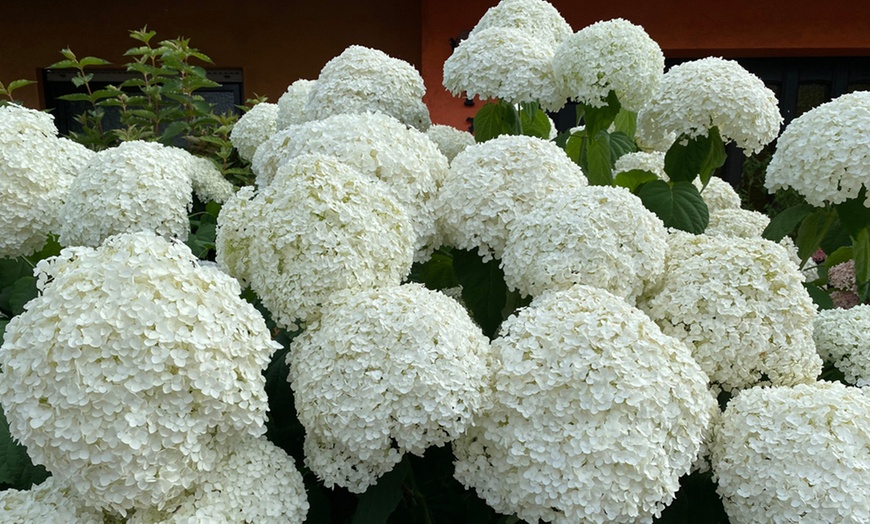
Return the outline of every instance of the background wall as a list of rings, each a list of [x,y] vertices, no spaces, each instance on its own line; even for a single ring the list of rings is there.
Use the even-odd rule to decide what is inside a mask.
[[[151,0],[147,2],[84,0],[69,3],[46,0],[24,0],[4,3],[0,12],[0,81],[7,83],[18,78],[38,79],[38,69],[62,59],[58,51],[68,45],[79,57],[93,55],[118,63],[126,62],[121,54],[135,43],[128,35],[128,31],[145,27],[157,31],[157,40],[183,36],[191,39],[191,44],[211,57],[217,67],[243,67],[246,97],[263,94],[275,103],[289,84],[300,78],[316,78],[323,65],[350,45],[357,44],[376,48],[421,67],[421,4],[416,1],[388,0],[330,0],[326,1],[258,0],[253,1]],[[28,107],[42,107],[37,88],[27,87],[15,93]]]
[[[667,58],[698,58],[708,56],[722,56],[726,58],[796,56],[870,56],[870,7],[865,0],[798,1],[790,0],[730,0],[726,1],[658,0],[619,2],[590,2],[579,0],[549,0],[576,31],[599,20],[622,18],[644,27],[648,34],[658,42]],[[496,0],[422,0],[423,75],[428,88],[426,100],[436,122],[467,128],[466,118],[472,116],[478,107],[465,107],[462,99],[453,98],[441,85],[443,63],[451,55],[450,39],[472,28],[488,8],[496,4]]]

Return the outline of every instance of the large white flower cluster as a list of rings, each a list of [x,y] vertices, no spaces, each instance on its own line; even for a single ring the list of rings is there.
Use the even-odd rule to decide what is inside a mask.
[[[787,523],[831,522],[856,524],[870,522],[870,418],[870,399],[859,390],[836,383],[819,382],[791,387],[753,388],[742,392],[731,400],[719,423],[714,426],[714,442],[712,448],[712,464],[717,487],[730,521],[736,524],[768,522]]]
[[[833,363],[836,368],[843,372],[845,380],[849,383],[861,387],[870,386],[870,305],[859,304],[847,309],[837,308],[820,311],[814,323],[814,337],[817,350],[824,361]]]
[[[186,239],[189,233],[188,210],[192,203],[192,189],[191,164],[179,158],[180,150],[152,142],[130,141],[96,154],[73,181],[61,211],[60,244],[67,246],[96,246],[110,236],[121,233],[141,231],[151,231],[165,236]]]
[[[812,205],[836,204],[857,197],[862,188],[870,188],[870,163],[868,159],[870,142],[870,92],[862,91],[843,95],[805,113],[791,122],[777,141],[777,148],[766,171],[765,185],[771,193],[781,188],[793,188]],[[865,207],[870,207],[870,193],[864,201]]]
[[[191,178],[192,189],[201,202],[206,202],[213,201],[219,203],[225,202],[235,191],[235,186],[225,178],[220,171],[210,159],[192,155],[183,150],[179,150],[183,155],[188,157],[189,166],[188,170]]]
[[[415,283],[346,293],[336,296],[321,318],[294,341],[288,359],[291,383],[299,419],[306,429],[306,463],[329,487],[337,483],[354,492],[362,492],[396,464],[406,452],[421,455],[428,446],[439,446],[454,439],[463,432],[483,406],[489,389],[489,342],[460,304],[445,295]]]
[[[243,188],[224,204],[218,222],[216,245],[218,263],[232,275],[250,286],[260,297],[278,324],[289,329],[296,327],[297,320],[304,324],[318,315],[321,305],[332,292],[348,288],[358,289],[381,285],[398,284],[410,270],[414,252],[414,233],[406,212],[395,200],[385,184],[330,156],[315,154],[297,156],[281,166],[271,184],[257,191],[250,187]]]
[[[767,215],[756,211],[737,208],[726,208],[724,209],[717,209],[709,213],[709,223],[705,231],[706,235],[717,236],[726,235],[747,238],[760,238],[771,220]]]
[[[448,125],[433,124],[426,132],[427,137],[432,141],[445,156],[448,160],[448,162],[452,162],[453,158],[468,147],[475,144],[474,136],[470,133]]]
[[[416,260],[425,260],[439,243],[436,225],[435,204],[436,193],[447,173],[448,160],[425,134],[401,123],[394,118],[380,113],[358,114],[342,114],[290,127],[278,133],[256,153],[252,166],[260,188],[267,186],[273,181],[280,166],[303,154],[322,154],[335,156],[362,173],[384,182],[397,202],[405,208],[414,228]]]
[[[58,138],[52,115],[14,105],[0,106],[0,258],[11,258],[30,255],[42,248],[49,233],[57,233],[59,229],[58,211],[75,176],[93,153],[66,139]]]
[[[625,110],[636,112],[649,103],[658,90],[664,74],[664,56],[658,44],[639,26],[622,19],[615,19],[595,23],[580,30],[563,41],[556,50],[553,59],[553,68],[562,91],[579,102],[595,107],[606,105],[606,100],[610,91],[614,91]]]
[[[529,522],[651,522],[674,497],[681,475],[688,473],[699,451],[715,402],[707,390],[707,378],[681,342],[665,335],[642,312],[602,289],[579,285],[568,290],[545,293],[504,323],[499,337],[493,341],[495,401],[453,445],[456,461],[455,477],[467,487],[472,488],[498,512],[515,515]]]
[[[313,80],[299,79],[290,84],[285,92],[279,99],[277,104],[278,108],[277,117],[277,130],[285,129],[289,126],[306,122],[307,118],[305,110],[309,94],[315,83]]]
[[[422,100],[426,88],[419,72],[408,62],[392,57],[381,51],[353,44],[325,64],[314,84],[310,86],[305,109],[306,120],[319,120],[336,114],[349,113],[382,112],[391,116],[408,125],[424,131],[431,124],[428,109]]]
[[[153,508],[137,511],[126,524],[183,524],[206,523],[247,524],[267,524],[275,522],[303,524],[309,507],[302,477],[295,465],[293,458],[263,437],[247,437],[232,449],[226,457],[217,464],[213,471],[203,475],[194,489],[169,503],[163,512]]]
[[[495,6],[487,10],[470,32],[470,37],[490,28],[509,28],[519,30],[542,41],[549,47],[554,48],[571,35],[573,31],[571,27],[561,15],[556,8],[544,0],[502,0]]]
[[[655,283],[663,275],[668,233],[660,219],[644,207],[640,199],[622,187],[586,186],[558,192],[543,198],[527,213],[517,216],[509,233],[502,259],[505,281],[510,288],[519,290],[523,295],[537,296],[550,289],[566,289],[575,284],[584,284],[602,288],[633,303],[646,287]]]
[[[170,242],[149,232],[114,236],[98,248],[67,248],[59,256],[39,262],[35,271],[41,295],[29,303],[25,312],[9,321],[0,355],[3,372],[0,397],[13,437],[25,444],[32,459],[72,486],[88,504],[122,513],[134,507],[160,506],[192,485],[202,472],[211,470],[227,446],[243,435],[259,435],[263,432],[267,403],[262,372],[276,346],[259,312],[241,298],[238,282],[216,269],[199,267],[188,247],[176,241]]]
[[[455,96],[463,93],[470,98],[478,95],[481,99],[498,98],[512,104],[537,101],[547,110],[557,110],[563,106],[567,97],[558,86],[552,63],[555,47],[519,29],[507,27],[489,27],[462,41],[445,62],[443,68],[443,86]]]
[[[735,61],[710,57],[683,63],[673,67],[664,74],[658,95],[638,113],[637,134],[641,141],[655,143],[672,133],[689,137],[706,136],[710,128],[717,126],[723,140],[735,142],[747,155],[758,151],[778,135],[782,121],[775,95],[758,77],[747,71]]]
[[[240,157],[245,160],[250,161],[259,145],[268,140],[277,130],[277,120],[279,113],[279,105],[264,102],[256,105],[243,114],[234,125],[229,137],[231,142],[238,152]]]
[[[445,239],[445,243],[461,249],[476,250],[485,260],[502,257],[509,232],[517,217],[529,213],[545,195],[588,185],[586,179],[580,168],[554,143],[533,137],[504,135],[494,139],[468,147],[453,160],[443,185],[438,194],[438,216]]]
[[[814,381],[821,371],[821,361],[816,352],[812,337],[812,325],[817,310],[802,284],[803,278],[784,247],[764,239],[727,236],[692,235],[673,231],[669,236],[665,274],[659,287],[637,302],[667,334],[685,342],[712,382],[728,392],[759,384],[765,376],[773,385],[789,385]]]
[[[64,524],[104,524],[104,517],[102,511],[88,507],[76,495],[70,487],[66,486],[55,477],[50,477],[42,483],[27,490],[16,490],[12,489],[0,491],[0,522],[12,524],[37,523]]]
[[[641,151],[624,154],[617,159],[614,165],[613,174],[615,176],[620,173],[635,170],[639,170],[651,172],[660,178],[667,180],[668,178],[664,171],[664,166],[665,152],[653,151],[647,152]]]

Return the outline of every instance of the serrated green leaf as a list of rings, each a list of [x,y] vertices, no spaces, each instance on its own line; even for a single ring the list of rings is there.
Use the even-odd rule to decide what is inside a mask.
[[[473,123],[475,140],[479,143],[487,141],[503,134],[515,135],[519,134],[519,123],[516,112],[510,105],[505,102],[500,101],[498,102],[488,102],[475,114]]]
[[[670,184],[661,180],[656,180],[640,186],[637,193],[646,208],[653,212],[663,221],[665,226],[674,228],[696,234],[703,233],[709,221],[709,214],[707,206],[697,189],[691,182],[675,182]]]
[[[614,119],[614,127],[616,131],[623,133],[632,139],[635,137],[636,131],[636,125],[637,113],[629,111],[622,107]]]
[[[386,524],[390,516],[395,510],[403,496],[403,484],[405,480],[411,473],[411,468],[407,455],[392,470],[381,477],[376,484],[359,496],[359,502],[351,524]]]
[[[9,426],[2,408],[0,408],[0,485],[6,485],[14,489],[29,490],[33,485],[42,483],[50,475],[43,466],[35,466],[28,455],[25,447],[15,442],[9,432]]]
[[[651,172],[637,169],[618,173],[614,178],[614,185],[627,188],[634,194],[639,186],[645,183],[658,180],[658,176]]]
[[[455,249],[452,251],[454,271],[462,288],[462,298],[473,318],[488,337],[494,338],[503,319],[502,313],[507,301],[507,287],[504,281],[504,275],[498,260],[492,259],[485,263],[481,259],[476,252]]]
[[[852,238],[855,238],[861,230],[870,227],[870,208],[864,207],[864,202],[866,198],[866,188],[862,188],[857,196],[835,206],[840,223],[848,232]]]
[[[803,284],[810,297],[820,310],[833,309],[834,305],[830,295],[820,287],[814,284],[804,282]]]
[[[83,58],[79,61],[79,65],[82,67],[96,66],[103,65],[110,65],[110,62],[101,58],[90,56],[88,56]]]
[[[817,209],[802,220],[799,227],[796,242],[798,249],[798,255],[800,259],[800,267],[803,267],[806,262],[819,247],[822,241],[827,234],[836,217],[835,213],[825,209]]]
[[[708,183],[713,171],[723,165],[727,156],[718,129],[714,127],[709,130],[707,135],[688,138],[684,136],[677,139],[667,152],[665,158],[665,171],[672,182],[691,182],[699,175],[704,186]]]
[[[550,121],[545,112],[539,108],[537,103],[524,103],[522,106],[523,108],[520,113],[520,117],[523,135],[536,137],[548,140],[550,135],[551,127]]]
[[[854,259],[854,252],[852,246],[844,246],[839,248],[832,253],[826,256],[823,265],[828,269],[829,269],[837,265],[848,261]]]
[[[570,135],[566,141],[564,148],[567,155],[576,163],[582,166],[581,161],[581,155],[585,147],[585,133],[575,133]]]
[[[56,98],[66,101],[81,101],[90,102],[90,98],[88,94],[84,93],[72,93],[65,95],[59,96]]]
[[[206,204],[206,212],[211,216],[217,219],[222,208],[221,204],[216,202],[212,201]]]
[[[15,90],[29,85],[36,84],[36,82],[32,80],[23,79],[19,79],[13,81],[8,84],[6,91],[11,92]]]
[[[191,56],[196,58],[204,62],[209,63],[213,63],[212,59],[206,55],[198,51],[192,50],[190,53]]]
[[[88,73],[90,74],[78,75],[71,78],[71,82],[77,87],[80,87],[90,82],[93,78],[93,74]]]
[[[800,204],[788,208],[772,218],[770,222],[762,234],[763,238],[777,242],[792,232],[804,218],[813,212],[815,208],[808,204]]]
[[[20,315],[24,310],[24,305],[31,300],[38,296],[38,292],[36,286],[36,278],[32,276],[25,276],[18,279],[13,285],[10,291],[9,298],[9,304],[13,315]]]
[[[610,133],[610,141],[612,156],[612,163],[615,163],[621,157],[626,154],[635,152],[638,150],[634,140],[624,133],[619,131]]]
[[[586,176],[590,185],[607,186],[613,185],[612,169],[613,167],[610,135],[605,131],[601,131],[588,141],[586,150],[587,160],[587,165],[585,171]]]
[[[175,121],[168,125],[161,135],[160,142],[166,144],[170,144],[174,138],[186,130],[187,126],[186,122],[182,121]]]
[[[585,126],[589,136],[596,136],[599,132],[608,130],[610,126],[614,121],[621,107],[615,92],[611,91],[606,100],[606,104],[601,107],[594,107],[583,104]]]
[[[856,282],[859,287],[870,282],[870,229],[864,227],[853,239],[853,249],[855,264],[855,274]]]

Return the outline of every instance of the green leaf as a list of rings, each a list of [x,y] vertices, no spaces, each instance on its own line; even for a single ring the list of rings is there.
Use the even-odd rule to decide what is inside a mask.
[[[439,249],[431,255],[430,259],[419,265],[417,273],[420,282],[430,289],[435,290],[447,289],[459,286],[459,282],[453,268],[453,258],[452,254]]]
[[[71,78],[72,83],[77,87],[80,87],[90,82],[93,78],[93,74],[78,75]]]
[[[407,455],[398,463],[394,469],[381,477],[376,484],[359,496],[359,502],[351,524],[386,524],[390,516],[395,510],[403,496],[403,483],[412,471]]]
[[[778,242],[791,233],[803,219],[814,211],[815,207],[804,203],[787,208],[777,215],[773,217],[768,225],[762,234],[763,238]]]
[[[11,92],[15,90],[32,84],[36,84],[36,81],[24,79],[15,80],[10,82],[7,88],[7,92]]]
[[[661,180],[656,180],[640,186],[637,192],[645,207],[653,212],[663,221],[665,226],[674,228],[696,234],[703,233],[709,221],[709,214],[707,206],[697,189],[691,182],[677,182],[670,184]]]
[[[723,165],[727,156],[718,129],[714,127],[709,130],[708,135],[689,138],[682,136],[677,139],[667,152],[665,158],[665,171],[672,182],[692,182],[699,174],[704,187],[712,175],[713,171]]]
[[[567,155],[576,163],[582,166],[581,161],[581,155],[585,147],[585,143],[586,137],[585,133],[575,133],[570,135],[566,141],[564,148]]]
[[[48,66],[48,69],[72,69],[77,68],[78,64],[74,59],[68,59],[66,60],[62,60],[54,63]]]
[[[13,315],[20,315],[24,310],[24,305],[31,300],[38,296],[38,292],[36,286],[36,278],[32,276],[25,276],[18,279],[13,285],[9,294],[9,304]]]
[[[222,208],[221,204],[216,202],[212,201],[206,204],[206,212],[211,216],[217,218],[219,217],[219,214]]]
[[[504,276],[498,260],[492,259],[485,263],[481,259],[476,252],[453,249],[453,269],[462,288],[462,298],[473,318],[488,337],[494,338],[500,325],[503,320],[502,313],[507,301],[507,287],[504,281]]]
[[[35,466],[28,455],[25,447],[15,442],[10,434],[8,422],[1,407],[0,410],[0,484],[14,489],[29,490],[33,485],[42,483],[50,475],[42,465]]]
[[[82,67],[96,66],[101,65],[108,65],[112,63],[101,58],[90,56],[88,56],[83,58],[79,61],[79,65]]]
[[[824,261],[824,267],[829,269],[837,265],[848,261],[854,259],[854,251],[851,245],[845,246],[839,248],[829,255],[827,255]]]
[[[610,126],[614,121],[621,107],[615,92],[611,91],[606,100],[606,104],[601,107],[594,107],[584,104],[584,118],[586,128],[590,136],[596,136],[599,132],[608,130]]]
[[[822,288],[814,284],[804,282],[803,285],[815,304],[817,305],[820,310],[833,309],[834,305],[830,295]]]
[[[536,137],[548,140],[550,135],[551,127],[550,121],[545,112],[539,108],[537,103],[523,103],[520,113],[520,118],[523,135]]]
[[[177,136],[183,132],[187,129],[187,123],[183,121],[176,121],[168,125],[161,135],[160,142],[166,144],[170,144],[174,139]]]
[[[612,156],[612,162],[614,163],[622,156],[628,153],[632,153],[637,151],[637,147],[632,138],[620,131],[617,131],[610,134],[610,140]]]
[[[870,208],[865,207],[863,203],[866,197],[866,190],[863,186],[857,197],[848,200],[834,206],[841,224],[848,232],[852,238],[856,238],[860,231],[870,226]]]
[[[599,131],[587,144],[587,164],[585,173],[590,185],[609,186],[613,185],[612,170],[613,166],[610,135],[605,131]]]
[[[634,194],[639,186],[648,182],[658,180],[658,176],[651,172],[637,169],[625,172],[621,172],[616,175],[614,179],[614,185],[627,188]]]
[[[870,229],[864,227],[853,240],[853,248],[855,263],[855,277],[859,290],[866,289],[869,282],[870,284]]]
[[[835,214],[829,210],[823,209],[819,209],[804,218],[799,227],[796,242],[798,249],[798,255],[800,259],[800,267],[803,267],[807,260],[818,250],[821,243],[827,234],[829,229],[835,218]]]
[[[475,115],[473,123],[475,140],[479,143],[487,141],[503,134],[519,134],[519,123],[517,119],[516,112],[508,103],[499,101],[501,102],[487,102]]]
[[[729,521],[720,496],[716,493],[717,485],[712,479],[712,473],[694,473],[680,477],[680,488],[675,495],[675,499],[662,512],[661,516],[654,520],[654,524],[683,524],[694,523],[717,524],[727,524]]]
[[[633,139],[636,133],[636,127],[637,113],[629,111],[622,107],[615,118],[614,123],[615,130],[624,134]]]
[[[4,341],[4,339],[5,331],[8,325],[9,321],[9,319],[2,318],[1,320],[0,318],[0,345],[2,345]]]

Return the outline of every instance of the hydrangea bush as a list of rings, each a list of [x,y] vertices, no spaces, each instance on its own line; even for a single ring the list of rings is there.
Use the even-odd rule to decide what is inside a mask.
[[[0,522],[484,522],[680,522],[683,514],[703,522],[867,521],[867,391],[833,382],[867,385],[864,305],[870,295],[870,215],[867,201],[867,93],[848,95],[795,119],[780,139],[767,184],[801,192],[807,201],[771,219],[744,209],[731,185],[713,175],[724,163],[726,141],[753,152],[774,140],[782,123],[772,93],[734,61],[707,57],[664,70],[661,51],[642,28],[619,18],[575,30],[545,0],[504,0],[488,11],[444,65],[444,87],[457,95],[489,98],[474,117],[473,134],[430,123],[422,79],[413,66],[374,49],[353,45],[325,65],[315,80],[293,79],[275,105],[261,100],[238,121],[194,109],[204,119],[163,126],[139,111],[161,105],[160,91],[179,95],[167,112],[192,102],[203,71],[187,61],[205,57],[182,39],[152,44],[153,31],[133,31],[132,69],[177,58],[159,77],[144,77],[144,98],[129,100],[100,91],[75,96],[90,104],[78,139],[102,151],[96,154],[57,134],[48,115],[11,105],[0,110],[0,399],[0,450]],[[100,132],[100,110],[117,102],[126,105],[122,130]],[[545,109],[558,109],[572,98],[575,121],[560,134]],[[85,88],[90,67],[104,62],[62,51]],[[188,136],[189,152],[169,146],[175,136]],[[0,86],[0,97],[26,85],[19,81]]]

